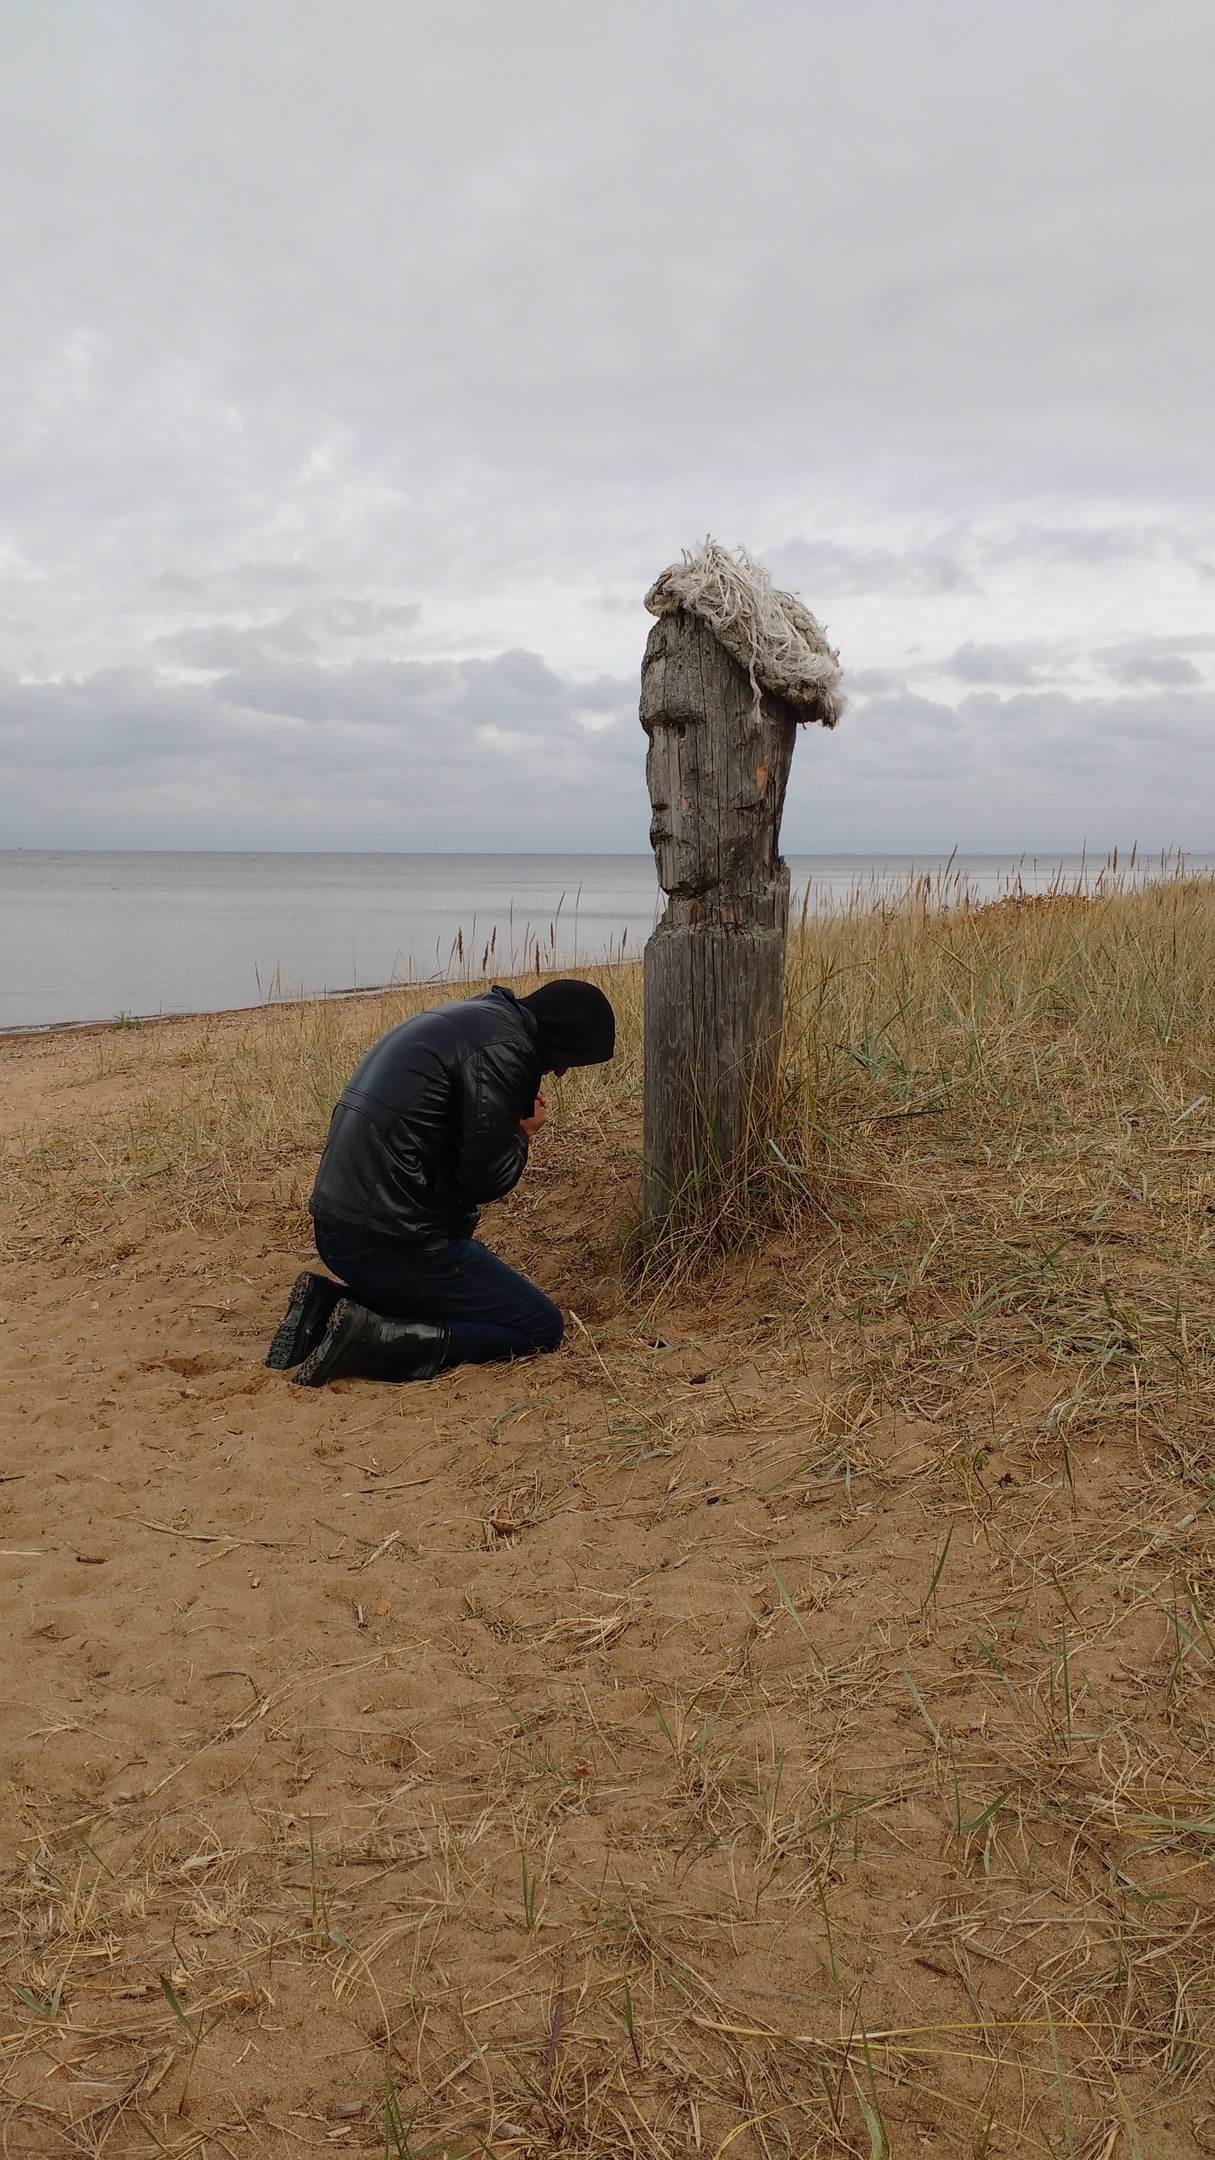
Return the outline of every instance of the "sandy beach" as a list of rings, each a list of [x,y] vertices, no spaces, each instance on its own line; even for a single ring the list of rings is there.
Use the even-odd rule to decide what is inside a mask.
[[[526,1181],[483,1225],[493,1245],[557,1296],[571,1318],[557,1356],[393,1390],[354,1381],[307,1393],[261,1363],[293,1273],[310,1259],[302,1207],[335,1073],[404,1006],[400,999],[0,1041],[0,1120],[7,1176],[0,1288],[4,2002],[0,2086],[8,2154],[470,2153],[1115,2153],[1215,2151],[1211,2088],[1209,1489],[1212,1123],[1179,1069],[1154,1131],[1136,1080],[1100,1129],[1124,1153],[1030,1160],[1029,1117],[987,1106],[913,1117],[874,1097],[808,1211],[706,1270],[636,1283],[625,1265],[639,1150],[637,1030],[609,1079],[563,1086]]]

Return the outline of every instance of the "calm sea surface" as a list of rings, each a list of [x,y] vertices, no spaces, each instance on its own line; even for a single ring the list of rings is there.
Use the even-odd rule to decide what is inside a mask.
[[[639,952],[656,919],[658,898],[652,857],[628,856],[87,852],[0,851],[0,1029],[248,1006],[264,1000],[485,972],[492,979],[527,961],[567,966]],[[789,857],[795,893],[815,909],[845,903],[851,894],[894,892],[913,874],[941,875],[944,858]],[[1031,891],[1101,871],[1078,858],[958,857],[951,870],[982,896],[996,896],[1018,880]]]

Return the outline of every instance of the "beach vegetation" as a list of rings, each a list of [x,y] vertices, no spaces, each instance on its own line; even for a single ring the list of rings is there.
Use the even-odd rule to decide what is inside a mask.
[[[21,1819],[5,1864],[3,2054],[11,2149],[1196,2157],[1215,2148],[1215,883],[1177,878],[993,903],[924,888],[807,919],[792,938],[776,1110],[733,1165],[703,1164],[655,1247],[637,1251],[642,1064],[640,970],[619,964],[599,977],[617,1005],[621,1053],[611,1066],[569,1074],[523,1187],[485,1227],[572,1314],[559,1357],[501,1386],[336,1392],[289,1414],[317,1429],[293,1474],[321,1528],[250,1513],[224,1534],[144,1504],[123,1533],[149,1552],[178,1548],[187,1732],[154,1733],[137,1781],[62,1799],[31,1751],[19,1773]],[[5,1147],[6,1258],[27,1280],[161,1282],[203,1254],[216,1315],[199,1386],[215,1427],[239,1426],[255,1492],[284,1402],[259,1369],[254,1254],[307,1257],[304,1201],[331,1105],[362,1048],[447,985],[109,1030],[54,1045],[63,1081]],[[280,1596],[305,1597],[327,1573],[308,1638],[256,1658],[226,1632],[218,1568],[274,1569]],[[82,1712],[49,1714],[28,1747],[92,1758]],[[296,2036],[289,2086],[275,2085],[274,2052]]]

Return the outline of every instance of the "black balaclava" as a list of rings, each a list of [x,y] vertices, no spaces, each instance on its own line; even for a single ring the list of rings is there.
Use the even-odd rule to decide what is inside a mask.
[[[595,985],[578,979],[561,979],[545,982],[539,989],[517,1000],[533,1016],[538,1028],[538,1050],[543,1068],[590,1065],[610,1060],[615,1050],[615,1016],[609,1000]]]

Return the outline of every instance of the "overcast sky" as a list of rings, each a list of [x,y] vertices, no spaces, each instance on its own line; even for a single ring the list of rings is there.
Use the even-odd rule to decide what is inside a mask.
[[[784,829],[789,851],[1047,850],[1141,844],[1215,850],[1215,173],[1211,119],[1215,16],[1210,0],[747,0],[117,0],[9,0],[0,24],[0,845],[645,850],[648,818],[637,697],[647,583],[705,533],[754,551],[825,620],[845,664],[851,707],[838,732],[801,738]]]

